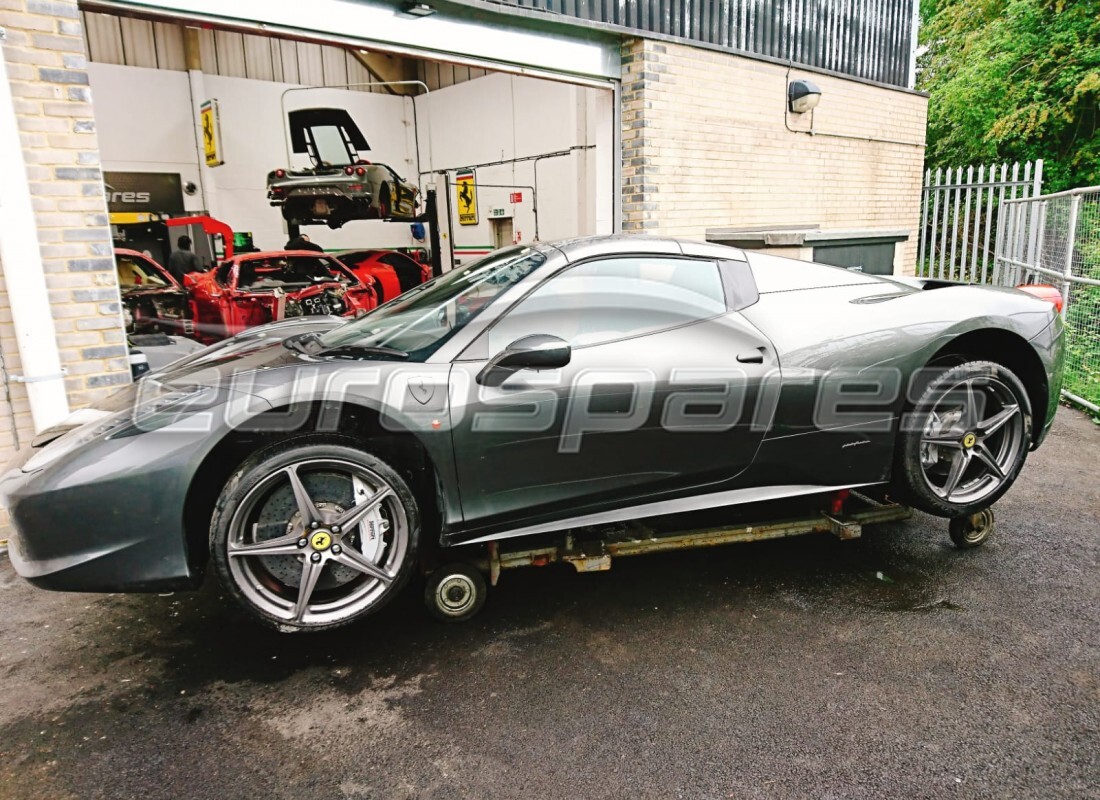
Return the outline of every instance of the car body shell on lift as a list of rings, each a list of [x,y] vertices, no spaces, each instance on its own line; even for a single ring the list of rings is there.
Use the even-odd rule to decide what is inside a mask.
[[[271,205],[280,208],[284,219],[293,224],[325,224],[336,229],[351,220],[411,218],[417,215],[420,193],[418,187],[398,175],[394,169],[385,164],[371,162],[360,157],[360,152],[371,149],[347,109],[323,108],[305,108],[287,113],[290,151],[308,155],[311,166],[303,169],[277,168],[267,174],[267,195]],[[335,146],[333,133],[340,143]]]
[[[196,504],[203,477],[228,476],[219,445],[252,423],[333,401],[332,386],[341,386],[340,413],[377,414],[385,405],[395,437],[416,442],[438,489],[438,543],[445,548],[648,517],[878,485],[890,480],[904,396],[891,399],[878,415],[879,425],[815,424],[815,402],[822,382],[831,371],[895,368],[908,377],[961,337],[995,334],[1035,368],[1028,375],[1034,420],[1031,447],[1038,446],[1049,429],[1058,402],[1062,353],[1062,323],[1051,305],[1016,290],[961,286],[930,291],[918,281],[890,279],[695,242],[613,236],[531,245],[546,261],[504,292],[422,362],[314,357],[282,346],[289,336],[330,329],[341,320],[327,317],[289,319],[227,339],[151,377],[166,390],[203,388],[210,396],[202,426],[194,427],[195,415],[140,435],[99,435],[90,427],[46,432],[14,459],[0,478],[0,496],[13,519],[12,559],[21,575],[46,588],[99,591],[159,589],[193,585],[202,574],[209,517]],[[560,394],[571,376],[591,369],[648,370],[656,382],[650,421],[627,433],[595,434],[580,458],[559,449],[560,414],[545,435],[473,431],[477,414],[511,403],[507,395],[460,394],[453,387],[473,384],[492,356],[483,336],[514,303],[543,281],[581,261],[626,254],[718,262],[728,285],[729,311],[710,320],[605,346],[574,349],[572,363],[541,391]],[[654,421],[674,392],[671,368],[707,370],[745,353],[759,356],[742,364],[748,401],[768,411],[726,431],[672,434]],[[420,389],[415,403],[385,403],[384,392],[400,377]],[[132,386],[109,399],[100,414],[126,414],[140,389]]]

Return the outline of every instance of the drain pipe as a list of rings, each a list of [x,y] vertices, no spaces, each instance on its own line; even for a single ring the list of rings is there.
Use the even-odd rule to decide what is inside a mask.
[[[8,380],[25,383],[35,430],[40,431],[63,420],[70,412],[48,295],[23,151],[2,47],[6,37],[4,29],[0,27],[0,176],[5,176],[0,181],[0,262],[3,266],[3,278],[9,298],[14,330],[23,374],[18,376],[8,374]]]

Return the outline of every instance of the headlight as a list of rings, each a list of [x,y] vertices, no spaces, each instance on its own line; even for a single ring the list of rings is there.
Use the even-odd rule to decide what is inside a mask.
[[[22,472],[32,472],[42,468],[93,440],[122,438],[160,429],[209,408],[218,401],[218,389],[201,386],[178,388],[158,383],[149,377],[140,382],[132,407],[111,413],[93,409],[83,409],[76,412],[65,421],[82,423],[40,449],[22,467]]]
[[[110,413],[103,412],[93,415],[94,409],[83,409],[70,416],[66,422],[91,418],[90,420],[64,434],[43,447],[22,465],[22,471],[29,473],[42,468],[75,450],[79,447],[95,439],[103,437],[129,421],[129,411]]]
[[[184,418],[209,409],[218,402],[219,392],[216,388],[203,386],[176,387],[161,383],[149,376],[139,383],[133,407],[127,414],[126,424],[109,432],[108,438],[115,439],[157,430],[180,421]]]

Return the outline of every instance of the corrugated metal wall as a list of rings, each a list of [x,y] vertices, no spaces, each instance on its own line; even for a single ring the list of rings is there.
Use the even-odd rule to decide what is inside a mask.
[[[315,86],[331,86],[371,82],[372,75],[350,50],[338,47],[257,36],[222,30],[199,29],[201,59],[204,71],[212,74]],[[173,70],[185,70],[183,26],[83,11],[84,27],[89,59],[94,62]],[[389,92],[385,87],[362,87],[364,91]]]
[[[372,79],[371,73],[351,49],[210,29],[199,29],[199,43],[203,70],[211,74],[314,86],[337,86],[352,83],[369,83]],[[183,25],[155,22],[93,12],[83,12],[85,37],[90,60],[94,62],[182,71],[185,67]],[[488,70],[434,61],[403,58],[373,53],[372,58],[385,58],[403,65],[390,64],[402,79],[416,78],[425,82],[431,91],[486,75]],[[357,88],[363,91],[387,92],[392,90],[379,86]],[[416,94],[417,90],[410,87],[406,92]]]
[[[673,36],[781,59],[899,86],[909,86],[911,81],[912,29],[915,0],[489,0],[501,4],[561,14],[581,19]]]

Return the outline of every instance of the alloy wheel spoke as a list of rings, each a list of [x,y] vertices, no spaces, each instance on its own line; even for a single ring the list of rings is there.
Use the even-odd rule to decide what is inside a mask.
[[[295,499],[303,525],[308,527],[313,522],[320,522],[322,519],[320,514],[308,493],[298,474],[297,465],[292,465],[285,468]]]
[[[974,449],[974,456],[984,463],[989,469],[992,474],[996,476],[999,480],[1004,480],[1005,476],[1004,472],[984,443],[979,443]]]
[[[963,415],[964,429],[969,430],[973,430],[978,424],[978,417],[979,413],[978,402],[978,395],[975,389],[973,379],[966,381],[965,409]]]
[[[248,544],[237,544],[231,542],[227,552],[230,557],[251,556],[295,555],[301,552],[298,543],[300,536],[296,533]]]
[[[956,449],[961,449],[962,445],[958,434],[948,433],[941,433],[939,434],[929,434],[922,437],[921,442],[924,444],[934,445],[940,447],[946,447]]]
[[[297,601],[293,610],[293,622],[301,622],[309,606],[309,601],[324,566],[324,561],[319,559],[315,561],[311,558],[307,557],[304,561],[302,574]]]
[[[388,487],[384,487],[367,500],[343,512],[331,525],[346,531],[354,528],[393,491]]]
[[[351,548],[344,548],[340,553],[331,555],[332,560],[339,564],[378,579],[387,585],[393,581],[394,576],[359,552]]]
[[[986,420],[979,423],[977,426],[979,433],[983,438],[991,435],[1001,428],[1019,412],[1019,405],[1009,405],[1004,408],[998,413]]]
[[[950,500],[950,496],[957,487],[970,462],[970,455],[966,452],[960,450],[954,457],[951,464],[946,481],[941,491],[942,495],[945,499]]]

